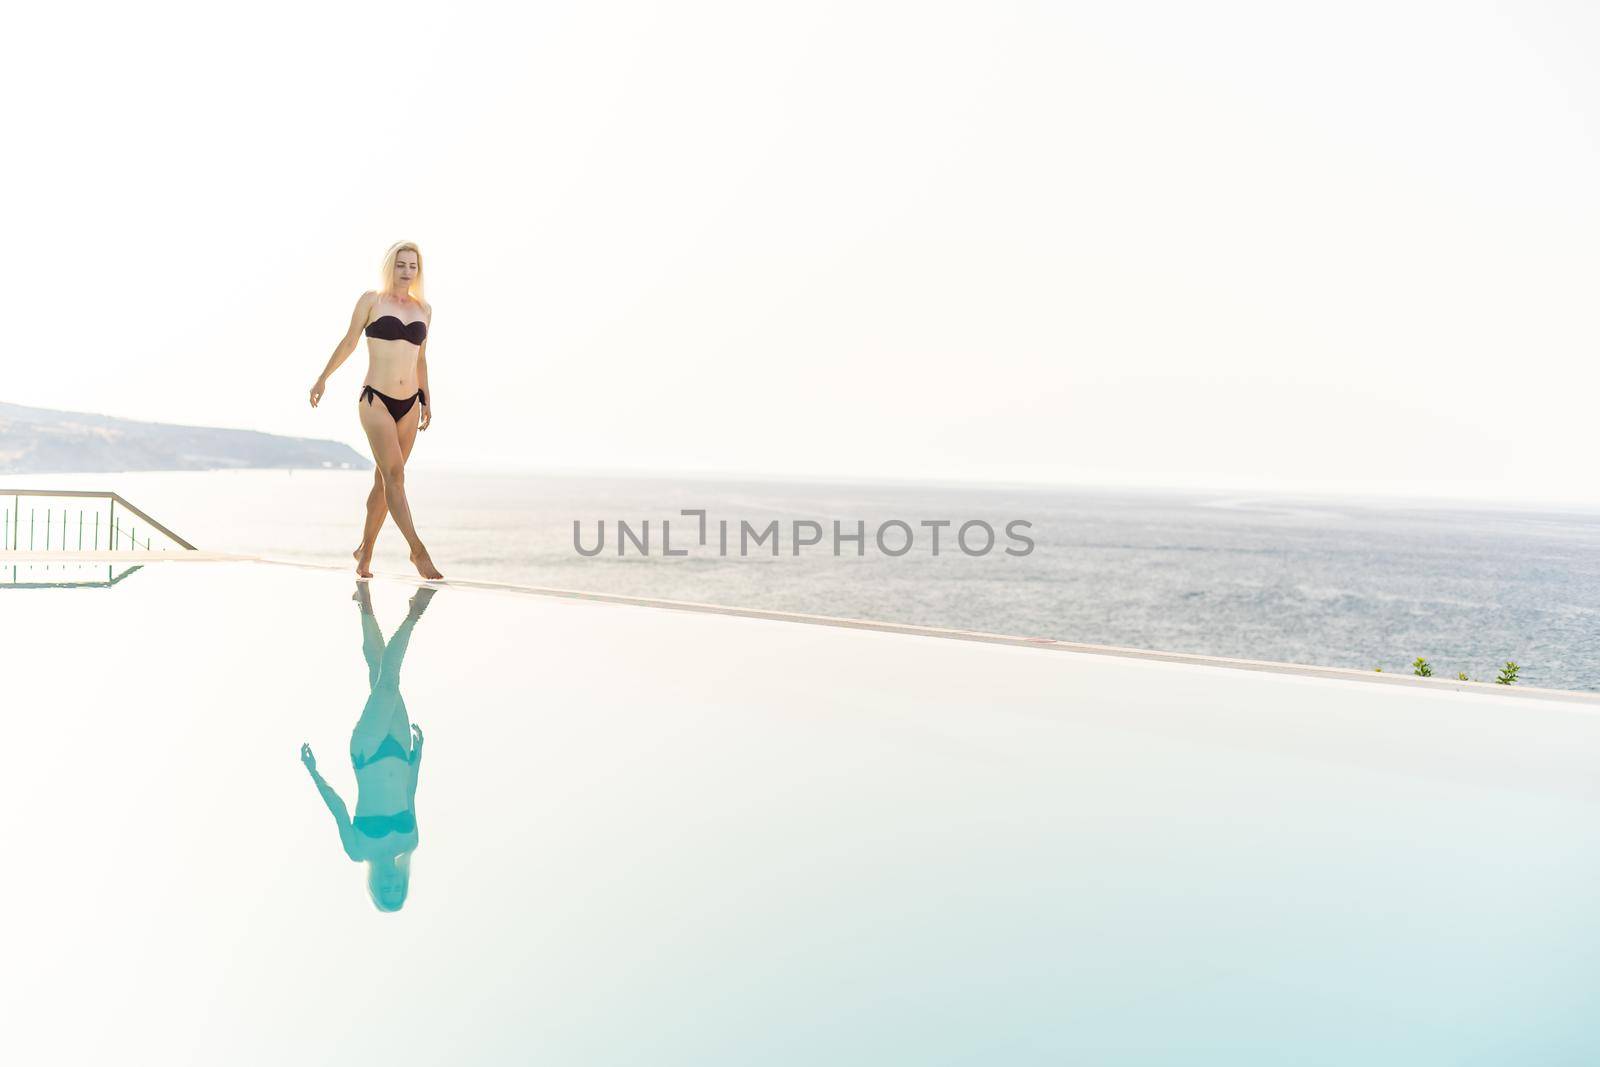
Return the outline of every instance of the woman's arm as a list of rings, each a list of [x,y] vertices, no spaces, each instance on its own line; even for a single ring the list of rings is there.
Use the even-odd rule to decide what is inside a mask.
[[[419,726],[413,723],[411,727],[413,738],[413,748],[411,756],[411,767],[408,788],[408,808],[414,812],[415,808],[415,798],[422,755],[424,738]]]
[[[367,291],[358,299],[346,335],[342,338],[310,392],[312,406],[316,406],[326,387],[327,380],[336,369],[355,351],[365,327],[366,321],[376,298],[376,291]]]
[[[417,364],[418,386],[423,393],[422,408],[418,423],[418,430],[426,429],[431,420],[431,391],[428,385],[428,376],[426,360],[427,335],[419,349]],[[424,304],[423,308],[428,325],[427,336],[432,334],[431,305]]]
[[[314,756],[308,744],[303,744],[301,754],[302,761],[305,765],[324,802],[337,825],[342,845],[347,855],[354,860],[353,847],[353,827],[344,801],[316,769]]]

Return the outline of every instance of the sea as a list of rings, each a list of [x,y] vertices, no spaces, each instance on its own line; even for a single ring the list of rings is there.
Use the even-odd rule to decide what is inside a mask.
[[[836,483],[726,477],[408,468],[407,491],[417,528],[446,579],[453,577],[1229,657],[1410,673],[1421,656],[1437,676],[1493,682],[1512,661],[1517,685],[1600,691],[1600,511],[1209,491],[975,485]],[[199,548],[351,567],[373,472],[353,470],[222,470],[0,477],[0,488],[113,489]],[[372,564],[375,573],[414,576],[402,535],[387,519]]]

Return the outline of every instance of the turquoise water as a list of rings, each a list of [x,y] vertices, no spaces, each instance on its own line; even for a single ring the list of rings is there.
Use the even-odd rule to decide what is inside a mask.
[[[1591,1064],[1600,1054],[1590,995],[1600,975],[1594,888],[1600,881],[1600,722],[1590,705],[1235,671],[446,586],[417,614],[410,583],[373,581],[370,617],[341,573],[267,564],[162,562],[128,573],[112,587],[0,589],[6,646],[7,770],[0,791],[8,876],[0,888],[4,1062],[775,1064]],[[365,718],[405,738],[398,704],[426,738],[414,777],[414,842],[402,907],[381,912],[301,754],[308,743],[321,773],[352,811],[370,785],[352,769],[350,742]],[[373,814],[389,814],[402,778],[371,784]]]

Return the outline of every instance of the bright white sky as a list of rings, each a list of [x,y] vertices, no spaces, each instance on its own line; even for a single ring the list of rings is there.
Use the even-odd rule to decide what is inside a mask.
[[[428,358],[436,416],[412,463],[1143,485],[1383,489],[1488,497],[1594,497],[1600,154],[1600,10],[1584,3],[1083,3],[677,2],[537,6],[419,3],[24,5],[10,12],[0,51],[7,354],[0,399],[25,404],[342,440],[367,451],[353,408],[365,371],[364,342],[313,411],[306,395],[393,240],[419,241],[435,317]]]

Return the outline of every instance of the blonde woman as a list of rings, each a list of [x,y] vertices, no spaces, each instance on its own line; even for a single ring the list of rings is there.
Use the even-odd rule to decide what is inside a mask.
[[[366,292],[358,300],[348,330],[310,391],[310,403],[315,408],[326,390],[328,377],[353,353],[363,332],[368,340],[369,368],[358,402],[359,418],[372,450],[375,464],[374,484],[367,500],[362,540],[354,554],[357,575],[371,578],[370,561],[386,513],[392,516],[410,548],[409,559],[425,579],[442,578],[415,529],[404,488],[404,470],[417,434],[431,423],[431,407],[427,395],[426,341],[431,321],[431,307],[423,298],[422,258],[415,242],[398,242],[389,249],[384,260],[381,289]]]

